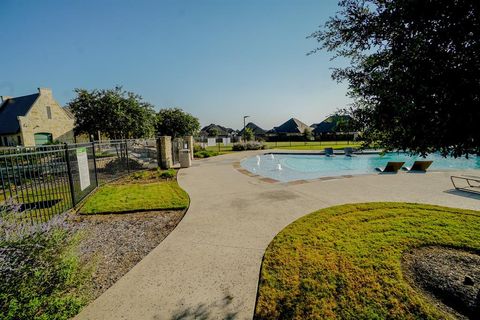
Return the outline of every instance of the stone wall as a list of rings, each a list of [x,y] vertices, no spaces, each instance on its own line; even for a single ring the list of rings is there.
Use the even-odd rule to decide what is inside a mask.
[[[55,100],[50,89],[44,89],[40,88],[39,90],[40,94],[29,112],[24,117],[18,117],[21,130],[22,141],[24,146],[31,146],[35,145],[34,133],[51,133],[54,141],[69,142],[74,142],[74,136],[73,132],[74,124],[74,118],[65,111]],[[51,114],[51,119],[48,118],[47,111],[47,106],[50,106]]]

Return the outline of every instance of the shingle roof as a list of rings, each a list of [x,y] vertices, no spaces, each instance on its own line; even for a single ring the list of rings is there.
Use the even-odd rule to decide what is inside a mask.
[[[38,93],[36,94],[6,99],[0,107],[0,134],[14,134],[20,132],[20,126],[17,117],[26,115],[36,100],[39,95]]]
[[[249,122],[246,126],[246,128],[250,128],[256,136],[257,135],[264,135],[266,132],[267,131],[263,129],[258,126],[252,122]],[[243,127],[242,130],[239,131],[239,135],[242,135],[243,133]]]
[[[309,128],[309,126],[299,120],[295,118],[292,118],[287,121],[278,127],[276,127],[272,130],[277,133],[303,133],[306,128]]]
[[[224,126],[213,124],[211,124],[201,129],[201,132],[209,134],[208,133],[213,129],[217,129],[220,136],[224,135],[228,135],[234,132],[234,130],[230,128],[222,127]]]

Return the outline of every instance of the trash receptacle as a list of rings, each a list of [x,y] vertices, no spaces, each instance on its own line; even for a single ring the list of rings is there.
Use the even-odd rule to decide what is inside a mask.
[[[187,168],[191,166],[191,159],[190,150],[188,149],[183,149],[179,151],[179,160],[181,168]]]

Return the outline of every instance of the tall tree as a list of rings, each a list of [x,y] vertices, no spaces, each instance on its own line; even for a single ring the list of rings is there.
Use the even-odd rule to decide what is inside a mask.
[[[340,11],[328,20],[322,29],[310,35],[321,44],[315,51],[325,49],[335,53],[334,57],[343,57],[350,60],[349,67],[335,69],[331,77],[339,81],[347,80],[349,86],[349,93],[354,100],[349,112],[357,126],[362,129],[366,144],[373,143],[387,150],[408,150],[415,153],[425,154],[438,151],[445,155],[461,156],[480,153],[480,0],[340,0]]]
[[[175,137],[191,135],[195,135],[200,129],[200,124],[198,119],[190,114],[185,112],[178,108],[166,108],[159,111],[157,115],[156,130],[158,135],[165,135]]]
[[[75,117],[75,132],[78,134],[84,133],[90,136],[96,136],[99,131],[112,139],[127,138],[136,138],[149,137],[153,136],[154,130],[155,115],[152,104],[142,101],[142,97],[134,93],[126,91],[118,86],[112,89],[93,90],[89,91],[84,89],[75,89],[77,96],[71,101],[67,105]]]

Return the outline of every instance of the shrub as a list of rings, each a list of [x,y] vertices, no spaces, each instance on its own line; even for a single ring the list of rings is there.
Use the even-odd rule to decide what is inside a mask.
[[[81,288],[86,281],[87,273],[80,266],[79,258],[74,251],[77,237],[67,228],[66,215],[59,215],[46,222],[33,225],[29,223],[21,222],[18,209],[3,205],[0,209],[0,272],[2,280],[0,284],[0,319],[67,319],[77,314],[83,305],[87,302],[85,297],[79,293]]]
[[[266,145],[264,143],[253,141],[254,142],[238,143],[234,144],[232,148],[233,151],[255,150],[261,150],[266,149]]]
[[[213,156],[217,156],[219,153],[215,151],[213,151],[202,149],[204,150],[199,151],[194,153],[194,157],[197,158],[208,158]]]
[[[175,178],[176,174],[176,171],[173,169],[168,169],[163,171],[159,170],[159,177],[163,179],[171,179]]]

